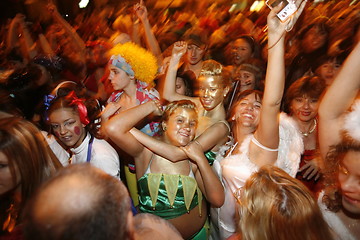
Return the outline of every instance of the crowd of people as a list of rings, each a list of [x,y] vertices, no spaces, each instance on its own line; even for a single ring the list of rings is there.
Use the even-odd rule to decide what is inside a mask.
[[[277,15],[285,5],[283,1],[270,9],[266,5],[254,12],[250,8],[204,1],[161,9],[146,5],[142,0],[132,6],[120,4],[79,14],[73,21],[67,21],[52,2],[43,8],[51,16],[49,20],[29,23],[25,14],[18,14],[2,26],[0,80],[0,239],[102,240],[119,239],[244,239],[248,240],[267,239],[332,239],[351,240],[360,239],[360,157],[360,104],[357,99],[360,86],[360,2],[350,0],[317,2],[302,0],[289,1],[298,9],[284,21]]]

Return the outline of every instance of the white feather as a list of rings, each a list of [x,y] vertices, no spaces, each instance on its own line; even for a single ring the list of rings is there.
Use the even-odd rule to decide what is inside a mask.
[[[344,120],[344,125],[343,130],[345,130],[346,134],[358,141],[360,141],[360,100],[358,100],[352,105],[351,112],[347,113]]]

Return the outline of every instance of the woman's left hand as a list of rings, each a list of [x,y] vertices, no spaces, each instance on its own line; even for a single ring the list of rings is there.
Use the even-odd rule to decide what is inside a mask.
[[[204,158],[205,158],[202,146],[195,140],[195,141],[190,142],[187,146],[181,147],[181,148],[190,159],[197,163],[200,161]]]
[[[320,168],[318,165],[318,162],[316,158],[313,159],[309,161],[299,169],[299,173],[300,172],[306,171],[303,174],[303,178],[305,178],[308,180],[313,179],[311,178],[315,177],[314,179],[315,181],[319,179],[320,175],[321,175]]]

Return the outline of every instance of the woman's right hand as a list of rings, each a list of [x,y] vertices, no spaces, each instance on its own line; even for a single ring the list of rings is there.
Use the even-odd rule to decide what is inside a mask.
[[[185,153],[188,157],[190,159],[194,162],[198,164],[199,162],[205,159],[204,152],[202,147],[198,141],[194,140],[187,145],[181,148]]]
[[[107,120],[118,111],[121,107],[121,105],[117,102],[110,102],[110,104],[109,102],[103,111],[102,110],[101,117],[102,121],[106,121]]]
[[[187,43],[184,41],[178,41],[177,43],[176,41],[173,47],[172,54],[173,57],[176,57],[180,59],[186,52],[187,50]]]
[[[148,12],[147,14],[147,9],[143,3],[143,1],[141,0],[140,3],[135,4],[134,9],[136,14],[139,19],[143,22],[147,20]]]
[[[268,31],[269,34],[273,34],[281,36],[286,32],[284,31],[289,31],[292,29],[305,7],[307,0],[296,0],[294,2],[297,8],[297,11],[290,17],[285,21],[283,22],[275,15],[284,7],[282,1],[280,4],[273,8],[269,14],[267,19]]]

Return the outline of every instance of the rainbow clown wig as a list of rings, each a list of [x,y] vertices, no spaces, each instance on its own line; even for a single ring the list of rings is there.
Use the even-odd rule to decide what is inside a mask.
[[[158,68],[157,61],[156,57],[151,53],[145,49],[131,42],[128,42],[124,44],[118,44],[109,50],[110,59],[109,63],[121,69],[126,72],[130,76],[135,77],[135,79],[145,82],[148,86],[153,86],[153,81],[157,73]]]

